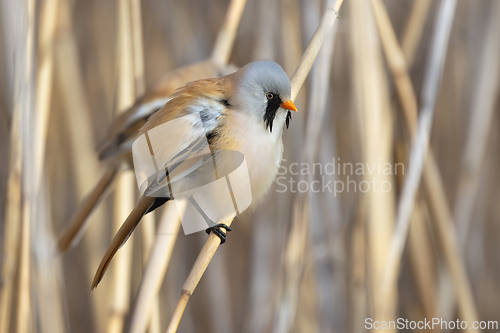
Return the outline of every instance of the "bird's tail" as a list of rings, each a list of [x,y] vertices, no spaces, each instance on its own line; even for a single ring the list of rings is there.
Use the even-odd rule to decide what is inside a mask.
[[[129,215],[113,239],[112,242],[104,256],[95,274],[92,284],[91,289],[95,289],[101,280],[105,273],[109,264],[117,251],[127,240],[130,235],[143,217],[153,205],[156,198],[152,197],[141,196],[141,197],[138,203]]]
[[[120,168],[119,163],[112,163],[108,168],[97,184],[77,208],[66,227],[58,238],[58,248],[60,253],[64,254],[68,249],[76,244],[85,230],[88,224],[88,218],[94,209],[101,201],[106,196],[104,195],[112,184],[119,172]]]

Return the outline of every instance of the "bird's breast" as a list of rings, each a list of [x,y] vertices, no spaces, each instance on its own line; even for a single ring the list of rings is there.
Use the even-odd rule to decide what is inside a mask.
[[[265,128],[263,121],[254,119],[244,114],[237,114],[232,117],[231,122],[232,124],[228,142],[227,149],[236,150],[244,155],[248,170],[251,185],[252,195],[252,206],[259,202],[268,191],[274,181],[277,174],[283,153],[282,134],[285,117],[285,113],[281,113],[276,116],[275,122],[276,124],[272,132]]]

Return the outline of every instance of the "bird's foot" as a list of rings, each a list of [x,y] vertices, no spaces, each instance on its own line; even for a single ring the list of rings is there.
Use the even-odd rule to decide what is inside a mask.
[[[209,232],[214,232],[215,235],[219,237],[221,242],[220,243],[221,245],[225,243],[226,239],[226,233],[220,229],[222,228],[226,230],[226,232],[232,231],[232,229],[228,226],[222,223],[218,223],[220,224],[217,224],[212,227],[206,229],[206,233],[209,234],[211,233]]]

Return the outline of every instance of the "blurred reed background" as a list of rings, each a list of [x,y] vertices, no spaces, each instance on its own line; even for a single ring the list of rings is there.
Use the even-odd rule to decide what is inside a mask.
[[[281,177],[257,210],[236,218],[226,244],[220,247],[187,307],[178,332],[365,332],[365,318],[392,320],[401,317],[413,320],[436,317],[446,320],[500,320],[500,153],[498,99],[500,52],[500,0],[344,0],[338,19],[296,101],[299,110],[284,135],[285,153]],[[137,199],[131,170],[122,174],[111,195],[94,211],[83,239],[63,256],[56,251],[57,239],[79,204],[103,174],[106,162],[100,162],[94,148],[105,136],[116,114],[132,104],[136,97],[168,71],[209,58],[230,1],[100,0],[2,0],[0,8],[0,249],[1,257],[0,332],[163,332],[167,326],[189,271],[207,236],[203,233],[186,235],[160,223],[177,219],[171,208],[163,208],[141,225],[110,266],[112,270],[94,292],[89,291],[92,276],[114,233]],[[291,77],[330,0],[249,0],[245,7],[229,62],[239,67],[258,59],[274,59]],[[156,273],[162,283],[161,289],[146,298],[148,309],[136,303],[143,272],[155,245],[161,262],[151,267],[169,266],[164,279],[160,268]],[[378,172],[326,174],[326,164],[346,163],[392,164],[393,174]],[[334,181],[347,185],[348,177],[359,185],[361,181],[390,184],[389,192],[352,190],[334,194]],[[394,163],[404,163],[404,173],[394,174]],[[160,246],[176,241],[172,251]],[[303,184],[291,188],[290,179]],[[330,181],[330,190],[318,185]]]

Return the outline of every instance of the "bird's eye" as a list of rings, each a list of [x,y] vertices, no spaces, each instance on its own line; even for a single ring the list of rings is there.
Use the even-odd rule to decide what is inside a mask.
[[[274,94],[269,92],[269,93],[266,94],[266,97],[270,100],[274,98]]]

